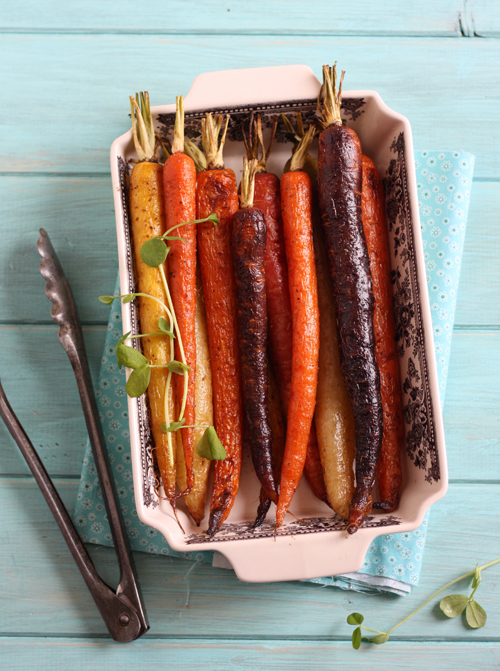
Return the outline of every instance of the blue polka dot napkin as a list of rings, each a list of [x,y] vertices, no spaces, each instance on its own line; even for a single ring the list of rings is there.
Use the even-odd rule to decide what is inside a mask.
[[[474,162],[474,156],[461,152],[415,151],[421,225],[432,314],[441,398],[444,403],[448,366]],[[112,307],[96,393],[121,507],[132,549],[211,563],[215,566],[231,568],[223,556],[214,552],[180,553],[172,551],[159,531],[142,524],[138,518],[134,501],[124,369],[118,370],[114,348],[122,333],[120,308]],[[380,536],[370,545],[362,569],[357,573],[316,579],[311,582],[349,590],[369,592],[390,592],[402,595],[409,593],[419,580],[428,522],[428,514],[421,527],[413,531]],[[87,444],[74,519],[84,542],[112,546],[112,541],[92,452]]]

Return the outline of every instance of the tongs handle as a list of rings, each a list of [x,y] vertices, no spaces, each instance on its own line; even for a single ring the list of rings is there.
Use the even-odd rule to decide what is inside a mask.
[[[111,469],[95,397],[80,323],[74,299],[68,282],[48,235],[44,229],[40,229],[40,238],[36,246],[41,256],[40,271],[46,282],[45,293],[53,303],[51,314],[54,321],[60,325],[59,340],[69,356],[75,375],[103,496],[120,570],[120,581],[114,597],[127,602],[134,610],[141,624],[141,632],[125,640],[133,640],[143,633],[149,628],[129,543],[124,527],[121,512],[117,502],[114,480],[110,477]],[[131,629],[130,625],[121,623],[121,630],[112,629],[114,622],[108,622],[102,610],[101,611],[113,637],[120,635],[116,640],[124,640],[124,631]]]
[[[91,559],[75,527],[69,514],[41,460],[30,440],[12,409],[0,382],[0,415],[20,449],[63,535],[102,616],[111,634],[115,640],[122,642],[133,641],[143,633],[142,623],[135,610],[116,594],[98,575]]]

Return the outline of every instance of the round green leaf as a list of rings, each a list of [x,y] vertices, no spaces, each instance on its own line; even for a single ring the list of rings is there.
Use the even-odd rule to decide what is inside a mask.
[[[468,597],[464,595],[460,594],[453,594],[442,599],[440,603],[440,608],[445,615],[450,618],[454,618],[461,614],[466,607],[468,602]]]
[[[132,293],[133,294],[128,294],[122,297],[122,302],[125,304],[131,302],[136,296],[136,294]]]
[[[140,250],[140,254],[141,258],[145,264],[151,267],[156,268],[166,261],[168,249],[165,243],[160,238],[152,238],[143,244]]]
[[[124,365],[130,368],[136,369],[145,365],[148,364],[148,359],[142,355],[139,351],[134,348],[121,343],[122,344],[117,345],[116,350],[117,361],[120,368]]]
[[[196,448],[197,454],[203,458],[210,460],[222,460],[226,459],[226,452],[224,447],[219,439],[213,426],[209,426],[205,431]]]
[[[351,625],[361,625],[364,620],[364,616],[358,613],[355,612],[350,614],[347,618],[347,623]]]
[[[181,362],[175,360],[171,360],[167,366],[167,368],[170,372],[175,373],[180,375],[184,375],[184,372],[190,370],[190,366]]]
[[[384,634],[380,634],[370,639],[371,642],[377,644],[377,645],[384,644],[389,639],[389,635],[385,633]]]
[[[120,338],[115,347],[115,351],[117,348],[117,347],[123,344],[124,344],[125,340],[130,336],[131,332],[130,330],[129,332],[127,332]]]
[[[164,423],[165,424],[161,424],[161,430],[165,433],[173,432],[177,430],[183,426],[185,424],[186,418],[184,417],[183,419],[177,422],[171,422],[168,426]]]
[[[109,296],[103,295],[105,296],[99,296],[99,301],[107,305],[111,305],[113,302],[115,298],[114,296]]]
[[[361,642],[362,637],[361,633],[361,629],[359,626],[353,631],[352,638],[352,645],[355,650],[359,649]]]
[[[162,317],[160,317],[158,321],[158,326],[159,330],[173,338],[174,337],[175,337],[174,333],[172,332],[170,324]]]
[[[466,613],[466,619],[469,626],[474,629],[483,627],[485,624],[487,619],[487,615],[484,609],[474,600],[472,600],[467,604]]]
[[[132,372],[125,386],[125,390],[130,397],[138,397],[145,393],[149,384],[151,372],[149,365],[143,365]]]

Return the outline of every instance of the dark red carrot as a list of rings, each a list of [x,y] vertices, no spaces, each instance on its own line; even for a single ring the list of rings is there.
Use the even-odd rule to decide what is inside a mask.
[[[268,400],[269,414],[272,437],[272,455],[273,471],[276,482],[279,482],[280,478],[286,438],[286,417],[283,410],[277,383],[270,365],[268,367]],[[255,522],[254,528],[258,527],[263,523],[271,504],[271,500],[268,498],[263,489],[261,489],[259,505]]]
[[[261,154],[255,179],[254,205],[264,213],[267,229],[267,241],[265,262],[269,333],[269,345],[270,355],[280,391],[284,412],[288,411],[292,373],[292,314],[290,299],[281,207],[280,180],[275,174],[266,172],[266,163],[270,153],[277,123],[274,124],[270,142],[266,151],[262,135],[260,114],[255,121],[254,137],[252,142],[252,124],[246,144],[248,155],[257,157],[257,149],[260,144]],[[313,423],[309,438],[304,473],[313,493],[320,499],[328,503],[317,443],[315,427]]]
[[[233,215],[238,209],[238,194],[234,172],[223,167],[222,151],[228,119],[219,146],[218,139],[222,121],[209,114],[203,121],[203,143],[209,169],[198,174],[197,185],[197,218],[204,218],[215,212],[218,217],[218,226],[208,223],[198,225],[198,243],[200,267],[205,300],[213,386],[215,426],[218,436],[224,446],[227,456],[224,461],[216,461],[214,483],[211,500],[208,534],[215,534],[229,514],[238,490],[241,467],[243,432],[243,413],[239,364],[236,307],[236,289],[231,237]]]
[[[356,488],[350,507],[347,531],[352,534],[357,530],[372,507],[372,492],[382,440],[382,405],[380,391],[380,377],[376,359],[373,323],[374,302],[368,253],[361,215],[362,158],[360,141],[353,129],[343,125],[340,115],[342,78],[337,95],[335,91],[336,68],[323,67],[324,108],[321,120],[323,130],[319,138],[319,200],[337,320],[343,374],[352,405],[356,431]]]
[[[261,211],[253,207],[254,178],[257,160],[249,161],[245,156],[241,190],[241,208],[234,214],[232,235],[236,282],[240,365],[245,419],[245,441],[249,446],[256,474],[267,496],[277,504],[278,495],[273,473],[271,448],[272,440],[268,406],[267,357],[267,308],[264,258],[266,249],[266,222]]]
[[[191,370],[183,376],[174,375],[177,400],[182,412],[182,401],[185,397],[184,417],[186,426],[191,427],[195,424],[195,396],[196,352],[195,317],[196,307],[196,224],[190,224],[177,228],[182,223],[192,221],[196,218],[196,169],[193,160],[184,153],[184,109],[182,95],[176,98],[176,117],[172,153],[166,160],[163,170],[163,180],[166,222],[166,231],[174,228],[173,237],[180,236],[183,240],[169,240],[170,250],[167,265],[172,300],[181,337],[174,340],[176,360],[182,360],[181,345],[183,349],[186,363]],[[194,428],[182,428],[181,432],[186,470],[187,490],[181,494],[188,494],[193,486],[193,450]]]
[[[375,351],[380,373],[380,379],[383,414],[383,435],[381,451],[378,467],[378,478],[380,501],[373,504],[375,508],[379,508],[387,512],[392,512],[398,506],[402,479],[401,462],[401,449],[404,438],[404,430],[399,365],[395,337],[395,330],[391,276],[391,265],[385,211],[383,185],[379,172],[370,157],[363,156],[362,161],[363,180],[362,187],[362,208],[363,224],[369,256],[375,302],[374,316]]]
[[[312,189],[310,177],[300,169],[314,132],[311,128],[299,146],[292,161],[291,170],[282,177],[281,186],[282,211],[293,326],[292,369],[290,396],[287,417],[287,436],[281,475],[279,499],[276,520],[276,530],[281,525],[303,471],[307,451],[307,447],[314,411],[316,395],[319,345],[319,316],[315,265],[312,232]]]

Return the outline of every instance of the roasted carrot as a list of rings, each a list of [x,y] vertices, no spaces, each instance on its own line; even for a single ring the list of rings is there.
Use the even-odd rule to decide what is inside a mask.
[[[335,310],[333,302],[327,259],[320,222],[314,219],[314,246],[315,250],[320,318],[320,340],[318,382],[315,418],[317,437],[325,484],[329,502],[334,511],[344,519],[348,520],[349,508],[354,492],[355,430],[351,403],[345,385],[341,369]]]
[[[223,168],[222,152],[228,121],[227,117],[220,145],[218,139],[222,121],[208,114],[202,124],[202,138],[208,169],[198,174],[197,185],[197,218],[201,219],[215,212],[218,217],[218,226],[208,223],[198,224],[198,243],[200,267],[207,312],[207,321],[213,384],[215,427],[219,438],[224,446],[227,456],[225,461],[216,461],[214,483],[211,500],[208,534],[215,534],[229,514],[238,490],[242,456],[243,426],[243,413],[238,353],[238,343],[236,309],[236,288],[231,238],[233,214],[238,210],[238,195],[234,172]]]
[[[154,132],[149,110],[149,96],[141,93],[141,110],[134,98],[130,98],[133,123],[134,141],[140,162],[135,165],[130,177],[129,201],[131,230],[134,252],[135,277],[138,292],[148,294],[165,304],[166,298],[159,269],[148,266],[141,260],[140,251],[143,244],[151,238],[165,233],[165,216],[162,183],[162,166],[154,160]],[[169,453],[171,437],[162,431],[161,426],[165,421],[165,405],[164,401],[168,374],[167,368],[152,368],[147,394],[151,430],[154,446],[154,455],[160,471],[165,496],[174,504],[176,475],[174,453],[171,460]],[[169,364],[171,351],[169,336],[156,336],[142,337],[141,342],[143,354],[151,364],[164,365]],[[141,326],[143,333],[154,333],[158,331],[158,318],[167,318],[167,314],[158,302],[147,297],[138,297],[138,304]],[[171,387],[167,402],[170,416],[174,416],[175,407],[173,391]],[[137,132],[138,119],[142,122]]]
[[[284,452],[286,437],[286,417],[283,411],[279,392],[275,378],[270,365],[268,365],[268,401],[269,413],[272,437],[272,458],[275,481],[279,483]],[[254,527],[255,528],[259,527],[264,520],[272,502],[261,488],[259,505]]]
[[[268,328],[265,273],[266,233],[266,222],[262,212],[253,207],[254,182],[257,159],[248,160],[245,156],[243,170],[240,209],[233,215],[232,243],[235,266],[240,367],[245,421],[245,441],[249,446],[255,471],[265,493],[273,502],[278,503],[278,494],[273,472],[271,447],[272,439],[268,405],[267,356],[267,344]]]
[[[319,317],[315,266],[312,231],[312,187],[310,177],[300,169],[315,131],[310,129],[297,149],[292,160],[290,172],[285,173],[281,181],[281,200],[290,296],[292,311],[293,340],[292,349],[292,375],[287,420],[287,436],[281,474],[280,491],[276,519],[276,529],[281,526],[303,471],[316,400],[319,342]]]
[[[196,316],[196,364],[195,421],[196,427],[194,431],[193,480],[193,489],[182,499],[185,505],[194,521],[199,526],[205,515],[205,506],[209,475],[211,462],[198,454],[196,448],[205,431],[205,427],[213,425],[212,377],[211,371],[205,308],[201,285],[201,279],[198,272],[197,283]],[[182,440],[178,440],[177,465],[177,483],[180,491],[185,491],[187,487],[187,478]]]
[[[382,181],[376,166],[370,158],[363,156],[362,161],[363,180],[362,185],[362,212],[364,232],[366,238],[373,284],[375,351],[380,373],[380,381],[383,412],[383,437],[378,469],[378,479],[380,499],[374,506],[390,513],[398,506],[402,479],[401,464],[401,449],[404,438],[404,432],[399,365],[396,345],[391,278],[391,266]]]
[[[382,406],[380,390],[380,378],[375,352],[373,321],[374,303],[370,265],[361,214],[362,156],[360,140],[353,129],[342,125],[340,113],[342,80],[337,94],[335,90],[336,68],[323,67],[324,108],[321,117],[322,131],[319,138],[318,162],[319,170],[319,200],[337,320],[343,373],[353,410],[356,434],[356,488],[350,507],[347,531],[352,534],[357,530],[372,507],[372,492],[382,440]]]
[[[292,312],[291,308],[281,209],[280,181],[277,175],[266,172],[266,164],[271,150],[276,128],[274,123],[269,146],[265,149],[262,133],[260,114],[255,120],[253,129],[250,125],[250,132],[246,141],[247,155],[256,157],[260,146],[260,154],[255,181],[254,206],[262,211],[265,217],[267,229],[267,241],[265,261],[266,289],[268,306],[269,346],[271,359],[280,390],[284,413],[288,411],[292,373]],[[320,499],[328,503],[317,444],[315,428],[313,423],[309,438],[304,473],[313,492]],[[307,153],[305,161],[310,157]]]
[[[185,363],[191,368],[182,375],[174,375],[177,401],[180,405],[180,413],[185,416],[185,424],[190,428],[181,428],[181,432],[186,470],[186,490],[181,494],[189,494],[193,485],[193,449],[195,413],[196,345],[195,324],[196,302],[196,223],[178,226],[185,222],[192,222],[196,217],[196,169],[193,159],[184,153],[184,108],[182,95],[176,98],[176,114],[174,136],[171,155],[166,160],[163,170],[163,182],[167,233],[172,230],[173,237],[182,237],[182,240],[169,240],[170,251],[167,262],[169,283],[172,301],[181,337],[175,339],[175,353],[177,360],[185,359]]]

